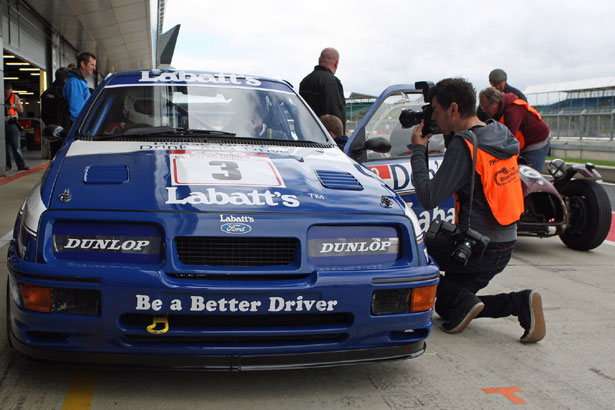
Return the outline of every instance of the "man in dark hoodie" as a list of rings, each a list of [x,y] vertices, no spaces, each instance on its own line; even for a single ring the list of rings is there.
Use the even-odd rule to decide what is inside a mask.
[[[540,293],[531,290],[495,295],[476,296],[476,292],[485,287],[493,277],[504,269],[510,259],[516,239],[516,222],[523,211],[523,197],[517,163],[519,143],[504,125],[491,120],[486,123],[479,120],[475,112],[476,95],[472,85],[463,79],[444,79],[434,86],[429,94],[433,111],[432,116],[445,136],[446,151],[442,163],[434,177],[430,180],[427,157],[427,143],[432,134],[421,136],[423,123],[413,130],[411,163],[418,202],[426,209],[433,209],[451,195],[456,193],[458,228],[463,232],[471,228],[490,238],[482,257],[473,254],[465,265],[452,258],[452,252],[460,242],[451,236],[440,234],[435,239],[426,241],[428,252],[444,272],[438,285],[435,309],[443,320],[442,329],[449,333],[461,333],[474,317],[499,317],[516,316],[524,331],[520,341],[526,343],[540,341],[546,333]],[[472,160],[475,156],[477,161],[475,170]],[[472,179],[476,183],[472,191]]]
[[[507,76],[506,72],[502,69],[496,68],[489,73],[488,79],[491,86],[492,87],[504,93],[512,93],[516,95],[520,99],[527,101],[527,97],[518,89],[514,87],[507,83]],[[486,112],[479,105],[477,115],[482,121],[486,121],[489,118]]]
[[[492,86],[479,92],[479,103],[488,116],[504,124],[520,143],[521,156],[528,165],[541,173],[550,148],[550,130],[547,124],[542,120],[542,116],[531,106],[525,101],[513,93],[504,93]]]
[[[66,73],[67,69],[64,67],[59,67],[55,73],[55,80],[47,90],[45,90],[41,96],[41,118],[46,125],[54,124],[58,125],[60,124],[61,110],[61,103],[63,100],[63,88],[66,81]]]
[[[63,88],[63,98],[67,101],[69,109],[67,121],[63,121],[62,126],[67,129],[72,125],[87,100],[90,96],[90,90],[88,86],[87,79],[96,69],[96,58],[93,53],[83,52],[77,58],[77,68],[70,71],[66,74],[66,82]]]
[[[62,117],[64,116],[67,109],[67,104],[63,97],[63,88],[66,81],[66,76],[67,68],[61,67],[55,71],[55,80],[52,84],[41,96],[41,118],[46,126],[51,124],[60,125],[62,124]],[[53,158],[62,145],[63,141],[50,141],[49,145],[50,157]]]

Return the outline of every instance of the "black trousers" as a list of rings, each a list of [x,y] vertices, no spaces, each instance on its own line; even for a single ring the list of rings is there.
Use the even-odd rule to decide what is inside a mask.
[[[436,240],[426,240],[428,252],[433,259],[437,262],[444,274],[440,274],[440,281],[437,288],[435,310],[444,320],[448,320],[452,310],[474,299],[477,292],[488,285],[491,279],[497,274],[504,270],[511,257],[515,241],[495,243],[490,243],[481,259],[471,258],[465,266],[453,260],[451,254],[456,244],[451,238],[439,236]],[[480,296],[478,297],[486,305],[478,317],[504,317],[512,315],[517,316],[519,312],[521,301],[521,292],[513,292],[494,295]]]

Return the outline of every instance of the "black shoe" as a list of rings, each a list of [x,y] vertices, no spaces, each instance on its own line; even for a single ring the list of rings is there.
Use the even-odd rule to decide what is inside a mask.
[[[29,170],[30,168],[26,166],[19,168],[17,169],[19,170]]]
[[[518,317],[519,322],[525,331],[519,340],[523,343],[533,343],[542,340],[546,334],[546,326],[543,313],[541,296],[538,292],[530,290],[526,290],[522,292],[522,302],[520,306],[520,311]]]
[[[484,303],[476,296],[472,294],[472,298],[468,298],[459,306],[455,307],[449,314],[450,320],[441,324],[441,329],[448,333],[458,333],[463,331],[471,321],[473,319],[484,309]]]

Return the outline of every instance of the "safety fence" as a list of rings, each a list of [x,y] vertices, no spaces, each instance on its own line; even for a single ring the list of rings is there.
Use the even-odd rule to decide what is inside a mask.
[[[542,110],[538,108],[544,120],[548,125],[551,130],[552,138],[557,139],[584,140],[615,141],[615,108],[605,109],[600,110],[590,109],[571,110],[569,109],[556,111],[550,110]],[[348,120],[346,124],[347,135],[351,135],[359,121]],[[391,129],[398,123],[393,121],[390,125]]]
[[[542,111],[541,114],[551,130],[552,138],[559,139],[565,139],[613,141],[615,136],[615,109],[598,111],[589,109],[577,110],[579,111],[563,110],[557,112],[549,111]]]

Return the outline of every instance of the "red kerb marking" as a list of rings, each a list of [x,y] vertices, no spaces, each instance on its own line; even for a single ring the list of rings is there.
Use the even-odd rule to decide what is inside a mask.
[[[612,215],[610,229],[608,234],[606,240],[611,241],[615,241],[615,212],[612,212]]]
[[[30,169],[26,171],[19,171],[16,173],[6,177],[0,178],[0,186],[2,186],[23,177],[47,168],[49,165],[49,163],[45,163]]]

